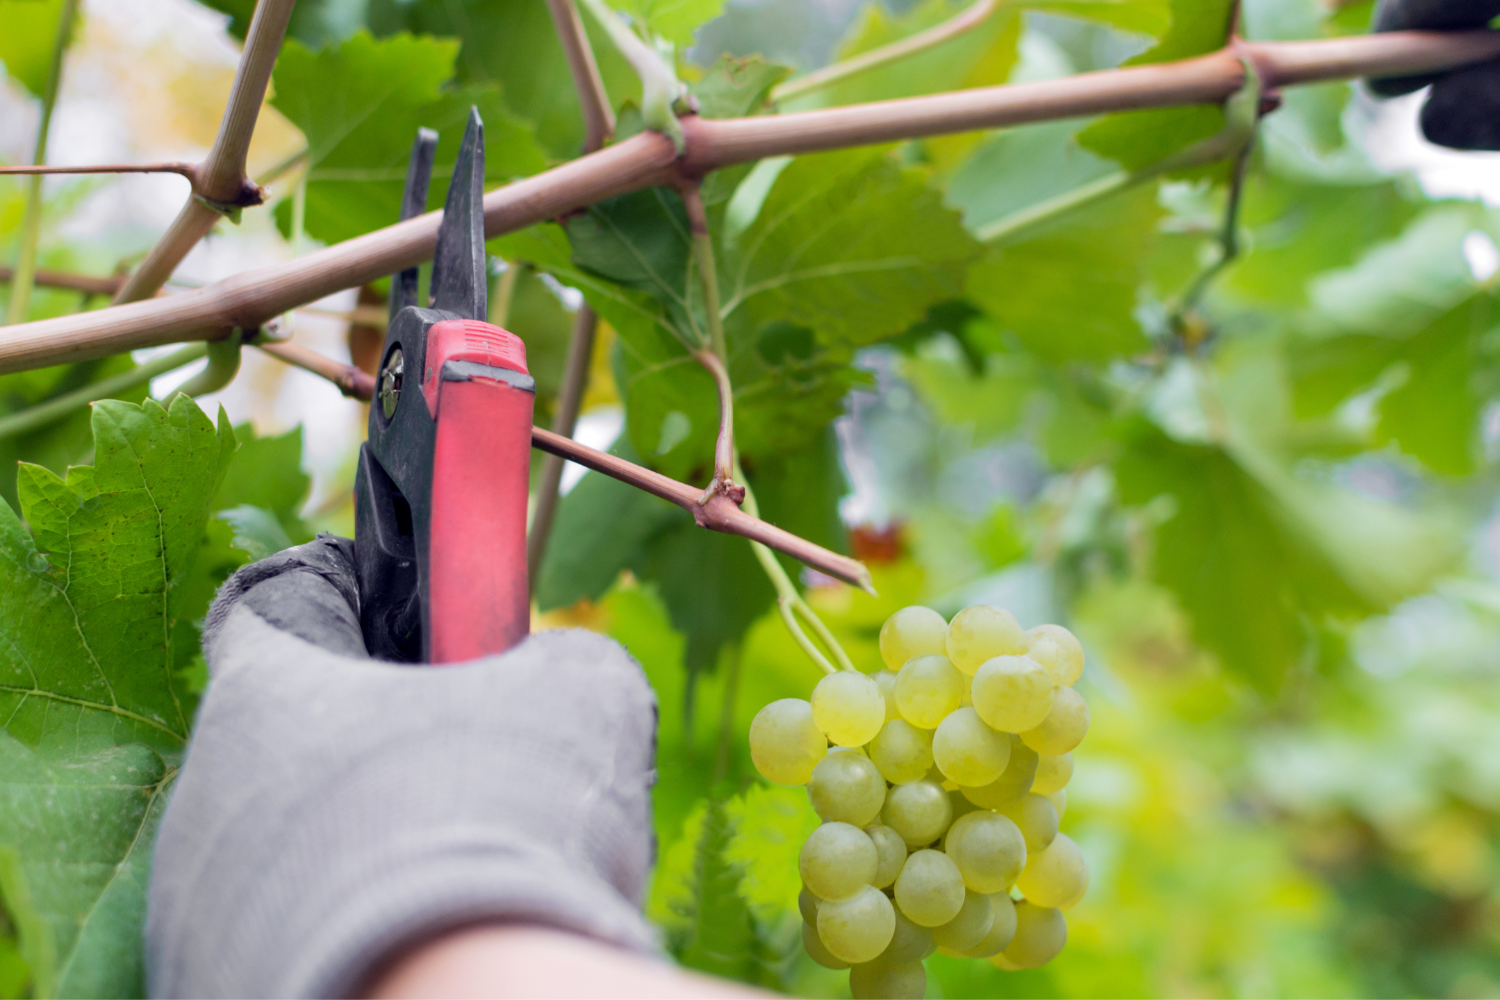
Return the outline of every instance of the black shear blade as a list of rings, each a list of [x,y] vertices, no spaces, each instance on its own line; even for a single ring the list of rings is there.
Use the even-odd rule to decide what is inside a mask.
[[[471,319],[485,320],[487,313],[487,286],[485,262],[483,206],[484,154],[483,126],[477,108],[471,108],[468,124],[449,186],[436,246],[431,284],[433,307]]]
[[[404,221],[425,212],[438,136],[438,132],[425,128],[419,128],[412,147],[401,210],[400,219]],[[390,297],[390,320],[394,323],[394,318],[404,307],[417,305],[419,269],[413,266],[394,275]]]

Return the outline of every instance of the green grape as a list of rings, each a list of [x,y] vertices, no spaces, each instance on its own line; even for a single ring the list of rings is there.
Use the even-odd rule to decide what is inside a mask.
[[[828,741],[814,722],[811,705],[806,701],[788,698],[769,703],[756,714],[750,726],[749,743],[753,763],[761,775],[771,782],[788,785],[804,785],[810,780],[814,767],[827,753]]]
[[[1032,641],[1025,655],[1043,667],[1053,679],[1054,686],[1058,686],[1057,679],[1063,669],[1061,662],[1064,656],[1063,650],[1052,639],[1040,638]]]
[[[896,907],[895,911],[896,925],[891,942],[884,953],[880,956],[880,960],[895,963],[919,962],[933,951],[935,947],[932,929],[915,924]]]
[[[1060,908],[1082,898],[1088,883],[1088,869],[1081,852],[1074,841],[1065,834],[1057,834],[1051,844],[1045,850],[1032,854],[1017,881],[1017,885],[1027,900],[1044,907]]]
[[[1010,944],[1015,935],[1017,927],[1016,909],[1015,904],[1007,893],[996,893],[989,896],[992,908],[992,923],[989,931],[978,944],[964,952],[962,957],[983,959],[996,955]]]
[[[1028,856],[1046,849],[1058,834],[1058,816],[1054,806],[1047,798],[1033,793],[1028,793],[1016,802],[1000,810],[999,814],[1012,820],[1024,837]]]
[[[895,698],[894,689],[897,676],[896,672],[887,669],[878,671],[871,675],[882,695],[885,701],[885,721],[887,722],[900,717]]]
[[[840,959],[829,951],[820,938],[815,926],[804,921],[802,932],[802,937],[804,949],[811,959],[818,964],[826,968],[838,970],[849,968],[851,964]]]
[[[948,626],[945,642],[945,651],[956,667],[965,674],[974,675],[981,665],[994,657],[1024,654],[1030,643],[1014,617],[1005,609],[984,605],[976,605],[959,612]]]
[[[804,886],[799,893],[798,900],[798,907],[804,922],[815,925],[817,909],[822,901]]]
[[[972,675],[962,674],[963,680],[963,687],[960,699],[959,707],[971,707],[973,703],[972,698],[972,689],[973,679]]]
[[[1076,637],[1065,627],[1053,624],[1043,624],[1028,630],[1025,634],[1032,647],[1042,641],[1052,642],[1060,653],[1054,662],[1046,665],[1058,686],[1071,686],[1081,677],[1085,661],[1083,649]]]
[[[985,725],[973,708],[959,708],[944,718],[934,732],[932,745],[934,762],[945,776],[959,785],[984,786],[1001,777],[1008,763],[1011,747],[1010,734],[999,733]]]
[[[1059,755],[1070,752],[1081,743],[1089,724],[1089,711],[1083,698],[1073,687],[1063,687],[1056,690],[1050,710],[1040,724],[1029,730],[1021,732],[1021,739],[1040,754]]]
[[[952,821],[952,809],[946,792],[937,784],[927,781],[919,781],[896,786],[888,791],[880,822],[901,836],[908,848],[915,849],[932,843],[942,836]]]
[[[880,890],[867,885],[851,897],[836,901],[826,901],[819,907],[817,929],[819,938],[833,955],[852,964],[872,961],[883,952],[893,937],[895,926],[894,906]]]
[[[878,767],[864,755],[856,752],[829,753],[814,769],[808,788],[809,797],[816,812],[824,821],[838,821],[862,827],[873,821],[879,814],[885,798],[886,783]]]
[[[962,952],[974,947],[987,935],[993,922],[993,913],[990,896],[966,890],[963,905],[957,915],[945,924],[933,928],[933,938],[937,945],[958,952]]]
[[[881,959],[872,962],[854,966],[850,970],[850,988],[852,997],[856,1000],[908,1000],[924,997],[927,979],[925,968],[920,961],[905,963],[891,963]]]
[[[1046,796],[1045,796],[1053,805],[1060,820],[1065,813],[1067,802],[1067,793],[1065,789],[1061,789]]]
[[[1028,747],[1014,734],[1009,734],[1011,745],[1009,760],[1006,769],[996,781],[982,787],[963,787],[959,790],[970,801],[983,808],[1000,809],[1016,801],[1032,787],[1038,763],[1038,755]]]
[[[1043,754],[1039,756],[1035,778],[1031,790],[1039,794],[1048,795],[1062,790],[1071,778],[1073,772],[1074,762],[1070,752],[1058,755]]]
[[[911,657],[928,654],[943,654],[948,625],[939,613],[929,608],[918,606],[911,606],[902,609],[890,616],[882,626],[879,636],[879,645],[882,658],[890,670],[898,672]]]
[[[822,824],[810,834],[802,847],[799,857],[799,869],[804,886],[823,901],[819,908],[820,915],[829,901],[847,899],[873,883],[878,865],[878,852],[871,838],[857,827],[840,822]]]
[[[924,729],[935,729],[947,715],[959,706],[963,689],[962,676],[945,656],[938,655],[922,655],[911,659],[899,671],[895,687],[895,697],[901,716],[910,723]]]
[[[973,686],[974,707],[982,720],[992,728],[1006,732],[1019,733],[1034,728],[1045,719],[1052,706],[1054,690],[1050,675],[1039,665],[1024,656],[1003,655],[987,660],[975,674]]]
[[[885,702],[875,682],[859,672],[843,670],[824,677],[815,687],[811,699],[812,717],[817,726],[833,743],[847,747],[858,747],[868,742],[879,732],[885,718]]]
[[[899,785],[921,780],[926,777],[933,766],[932,732],[915,727],[903,719],[897,718],[886,722],[880,731],[868,744],[869,758],[875,763],[887,781]]]
[[[1058,909],[1041,907],[1024,901],[1015,905],[1016,931],[1011,943],[1002,951],[989,960],[998,967],[1012,971],[1041,967],[1060,953],[1066,943],[1067,931],[1064,917]]]
[[[965,885],[972,891],[984,893],[1003,893],[1013,884],[1026,863],[1028,851],[1022,832],[1012,820],[1005,816],[986,810],[982,810],[965,815],[953,823],[946,838],[945,851],[959,869]]]
[[[961,874],[951,858],[939,851],[924,848],[910,855],[895,883],[895,899],[903,914],[913,922],[921,926],[934,928],[947,923],[957,916],[965,901],[965,889]]]
[[[900,835],[890,827],[877,823],[873,823],[863,828],[877,848],[877,871],[872,883],[877,888],[885,888],[893,884],[906,860],[907,854],[906,844]]]

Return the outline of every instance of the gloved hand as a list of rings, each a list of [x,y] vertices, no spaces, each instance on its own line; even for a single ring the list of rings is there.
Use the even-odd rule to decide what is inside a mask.
[[[1500,60],[1462,67],[1445,73],[1367,80],[1371,90],[1382,98],[1402,95],[1431,84],[1432,88],[1419,118],[1424,135],[1433,143],[1458,149],[1475,150],[1500,150]],[[1500,13],[1500,0],[1379,0],[1371,27],[1377,32],[1404,30],[1451,30],[1483,28]]]
[[[582,631],[545,631],[503,655],[434,668],[368,660],[359,626],[352,542],[327,535],[242,569],[225,585],[208,615],[203,642],[212,677],[157,840],[146,931],[149,990],[157,997],[343,996],[357,990],[401,947],[462,925],[495,920],[547,925],[646,953],[655,950],[654,936],[639,909],[652,849],[649,816],[657,707],[640,667],[614,641]]]

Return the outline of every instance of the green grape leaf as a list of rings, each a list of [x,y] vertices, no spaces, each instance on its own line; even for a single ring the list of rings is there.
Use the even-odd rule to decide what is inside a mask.
[[[570,216],[564,223],[571,246],[574,266],[622,287],[644,293],[657,302],[662,326],[685,344],[708,345],[709,338],[701,292],[696,281],[690,282],[691,235],[682,199],[673,191],[659,187],[603,201]]]
[[[487,183],[494,184],[539,171],[546,164],[530,127],[508,112],[497,84],[445,87],[454,75],[458,41],[402,35],[378,40],[363,32],[316,52],[293,40],[285,45],[274,72],[275,95],[271,102],[304,133],[309,146],[305,225],[307,233],[330,244],[397,221],[410,151],[418,127],[435,128],[440,134],[428,206],[441,207],[471,106],[477,106],[485,124]],[[278,221],[285,233],[291,228],[292,206],[289,198],[278,205]]]
[[[1069,213],[1033,235],[1023,235],[1019,242],[994,248],[968,271],[967,297],[983,309],[1002,331],[1014,334],[1028,350],[1045,359],[1103,361],[1143,350],[1148,343],[1134,314],[1149,260],[1158,240],[1156,224],[1162,213],[1152,189],[1142,188],[1115,196],[1085,211]]]
[[[1290,474],[1252,434],[1269,436],[1274,407],[1274,379],[1246,368],[1238,385],[1225,390],[1226,405],[1240,420],[1255,423],[1248,431],[1231,431],[1225,445],[1183,431],[1194,423],[1171,415],[1161,404],[1150,408],[1165,431],[1140,420],[1129,428],[1114,467],[1121,498],[1127,504],[1152,504],[1157,522],[1151,566],[1156,581],[1170,590],[1191,620],[1194,637],[1229,669],[1264,690],[1276,691],[1286,672],[1302,664],[1325,622],[1363,618],[1425,590],[1463,551],[1447,518]]]
[[[1419,207],[1403,195],[1394,183],[1353,184],[1312,183],[1278,173],[1257,171],[1248,178],[1240,221],[1250,236],[1244,243],[1244,253],[1216,284],[1215,292],[1251,303],[1269,303],[1294,307],[1306,305],[1314,276],[1351,267],[1372,247],[1395,238],[1419,211]]]
[[[1162,36],[1172,23],[1172,5],[1170,0],[1023,0],[1025,9],[1089,20],[1114,26],[1125,30],[1153,36]]]
[[[282,526],[275,513],[264,508],[244,504],[219,512],[217,516],[233,529],[232,546],[246,553],[251,560],[258,560],[290,547],[294,544]]]
[[[0,505],[0,620],[6,621],[6,642],[0,660],[0,825],[0,890],[19,927],[39,994],[140,995],[140,938],[150,851],[157,819],[189,729],[191,694],[175,673],[174,624],[212,504],[236,442],[222,411],[216,427],[187,396],[178,395],[166,410],[154,403],[101,402],[92,411],[95,465],[71,468],[65,479],[38,466],[23,466],[19,486],[22,521],[8,505]]]
[[[950,178],[945,195],[945,203],[962,213],[966,226],[975,231],[1029,209],[1049,199],[1066,194],[1119,170],[1116,165],[1081,147],[1073,136],[1078,127],[1073,121],[1059,121],[999,132],[978,149]]]
[[[938,46],[851,76],[792,102],[794,108],[804,104],[841,105],[1001,84],[1007,80],[1017,60],[1022,21],[1017,11],[1001,7],[980,24]],[[951,19],[969,4],[953,0],[924,0],[893,16],[882,4],[866,4],[837,51],[837,60],[845,60],[897,42]]]
[[[1309,415],[1323,415],[1350,397],[1367,391],[1372,393],[1373,445],[1392,443],[1434,472],[1455,477],[1475,471],[1481,455],[1480,420],[1485,404],[1495,394],[1500,311],[1492,294],[1486,292],[1469,299],[1411,336],[1399,340],[1379,335],[1359,335],[1298,341],[1290,357],[1299,412]]]
[[[853,349],[894,337],[922,318],[932,305],[959,297],[965,268],[981,251],[919,169],[900,166],[879,151],[860,150],[801,157],[783,169],[754,220],[726,253],[721,282],[726,313],[742,310],[755,331],[776,320],[813,329],[818,344]]]
[[[377,37],[405,33],[462,39],[463,43],[456,66],[459,83],[469,86],[498,84],[503,88],[508,108],[534,126],[537,139],[549,160],[572,159],[579,154],[583,140],[582,116],[576,90],[546,4],[523,0],[368,0],[368,22]],[[636,75],[592,17],[582,17],[610,101],[616,108],[626,101],[639,102],[640,85]]]
[[[0,59],[8,76],[34,95],[40,97],[47,88],[58,31],[58,26],[64,0],[0,0],[0,24],[4,24],[4,31],[0,33]],[[75,20],[73,35],[77,36],[77,20]]]
[[[639,26],[651,35],[657,36],[679,47],[687,47],[692,43],[697,29],[720,14],[726,0],[610,0],[611,6],[629,15],[632,23]]]
[[[301,508],[307,499],[312,479],[302,470],[303,430],[298,426],[280,435],[265,437],[257,436],[252,425],[244,424],[234,428],[239,445],[214,501],[214,510],[222,511],[243,506],[252,506],[272,513],[289,545],[310,541],[314,535],[300,519]]]
[[[1155,163],[1177,151],[1215,134],[1224,126],[1222,109],[1203,104],[1184,107],[1127,112],[1107,116],[1079,133],[1079,141],[1096,154],[1116,161],[1128,169],[1138,169]],[[1123,64],[1140,65],[1179,60],[1214,51],[1224,46],[1228,40],[1235,3],[1231,0],[1171,0],[1171,26],[1156,46]]]
[[[92,443],[89,409],[80,408],[62,419],[24,434],[0,439],[0,497],[13,506],[19,503],[16,492],[17,460],[23,459],[59,472],[86,455]],[[136,367],[127,354],[115,357],[0,376],[0,412],[14,413]],[[114,397],[138,403],[148,394],[148,386],[142,385],[118,394]]]
[[[1479,203],[1440,204],[1421,213],[1395,238],[1368,247],[1351,266],[1317,276],[1307,291],[1313,307],[1306,321],[1308,329],[1316,333],[1365,332],[1396,338],[1419,330],[1472,295],[1481,286],[1465,255],[1465,242],[1473,234],[1480,240],[1500,238],[1500,219]]]
[[[755,56],[739,58],[725,54],[706,70],[702,78],[690,85],[690,89],[698,104],[698,113],[701,117],[719,119],[743,117],[757,113],[764,107],[772,88],[791,73],[791,67]]]

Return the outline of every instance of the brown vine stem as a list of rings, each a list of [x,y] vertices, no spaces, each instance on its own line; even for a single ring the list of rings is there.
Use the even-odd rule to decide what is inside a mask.
[[[116,303],[130,303],[153,298],[188,253],[222,217],[236,218],[240,209],[263,203],[267,193],[246,176],[247,152],[295,0],[258,0],[216,140],[204,162],[194,168],[194,190],[173,223],[115,297]],[[259,321],[244,328],[259,327]]]
[[[7,309],[7,324],[20,324],[28,315],[39,246],[43,199],[43,183],[41,175],[34,175],[28,187],[20,237],[20,248]],[[64,0],[59,16],[45,92],[42,96],[40,120],[34,150],[33,165],[45,164],[50,128],[62,77],[65,56],[78,6],[78,0]]]
[[[374,397],[375,378],[356,366],[337,361],[303,346],[286,341],[255,344],[263,352],[283,362],[318,375],[334,383],[345,396],[368,402]]]
[[[573,0],[546,0],[579,97],[585,127],[584,154],[598,151],[613,136],[615,120],[590,43]],[[598,323],[597,313],[585,302],[576,314],[571,332],[561,385],[556,399],[551,431],[564,437],[572,438],[588,383]],[[537,587],[560,496],[560,482],[565,463],[563,458],[549,452],[544,459],[528,536],[528,577],[533,593]]]
[[[124,283],[124,277],[98,277],[39,269],[33,273],[33,286],[76,291],[88,296],[114,295]],[[16,275],[15,269],[7,267],[0,267],[0,282],[13,282]]]
[[[751,515],[722,495],[715,497],[706,504],[698,504],[700,492],[697,488],[535,426],[532,431],[533,446],[614,478],[673,503],[688,511],[700,527],[746,538],[786,554],[824,573],[874,593],[868,568],[856,560],[833,552]]]
[[[785,103],[843,80],[933,48],[984,24],[996,10],[998,0],[978,0],[972,5],[950,19],[900,41],[885,45],[787,81],[773,88],[770,99],[773,104]]]
[[[0,167],[0,175],[76,175],[138,173],[175,173],[194,181],[198,168],[195,164],[173,161],[168,162],[137,164],[109,164],[74,166],[40,165]]]
[[[576,7],[572,0],[547,0],[547,5],[568,64],[581,105],[585,128],[584,153],[592,152],[602,147],[614,133],[615,121],[595,58]]]
[[[761,158],[1116,111],[1224,101],[1244,84],[1243,58],[1253,61],[1266,88],[1366,76],[1410,75],[1469,64],[1500,55],[1500,31],[1408,32],[1296,42],[1254,43],[1179,62],[1128,67],[1057,79],[790,114],[725,120],[683,119],[687,150],[679,160],[675,146],[662,135],[646,132],[485,195],[486,235],[493,237],[561,216],[607,198]],[[218,337],[226,327],[254,328],[284,311],[431,259],[441,213],[429,213],[290,261],[250,271],[182,294],[0,329],[0,373],[104,356],[139,347]]]

